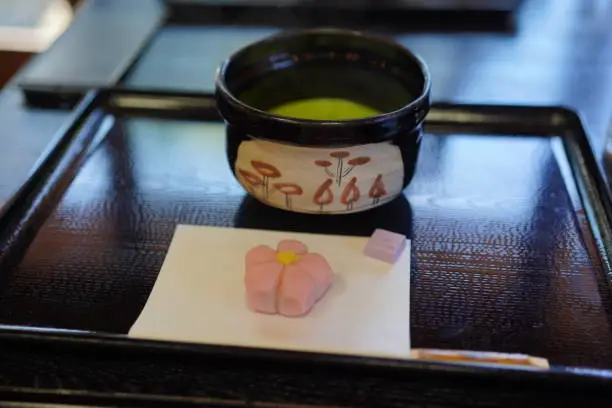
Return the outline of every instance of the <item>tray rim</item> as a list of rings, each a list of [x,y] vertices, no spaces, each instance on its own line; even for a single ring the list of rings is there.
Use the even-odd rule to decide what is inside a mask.
[[[272,360],[308,365],[321,363],[325,366],[369,369],[378,372],[390,370],[396,373],[416,373],[427,372],[437,375],[452,375],[469,376],[483,380],[489,378],[517,381],[540,382],[546,386],[612,386],[612,370],[604,370],[554,365],[549,371],[471,366],[413,360],[385,359],[304,352],[295,352],[173,342],[167,342],[132,339],[122,335],[5,325],[0,324],[0,344],[7,346],[19,343],[33,347],[42,344],[90,348],[92,353],[99,353],[106,348],[125,349],[145,352],[194,353],[206,358]],[[491,135],[530,135],[540,137],[561,137],[586,214],[601,257],[607,285],[604,290],[612,290],[610,255],[612,248],[611,216],[612,200],[594,155],[580,115],[570,109],[562,107],[435,103],[426,121],[426,127],[443,127],[452,125],[455,133],[463,127],[472,133],[484,124],[492,126],[485,133]],[[10,224],[15,212],[19,213],[21,205],[33,205],[38,195],[45,193],[43,187],[50,181],[55,165],[66,158],[75,163],[85,159],[87,147],[105,116],[121,114],[165,118],[163,113],[174,119],[221,121],[215,109],[214,98],[208,94],[105,88],[89,92],[40,158],[28,179],[0,213],[0,267],[4,259],[2,253]],[[82,147],[71,154],[69,150],[75,144]],[[156,103],[143,104],[142,100],[156,99]]]

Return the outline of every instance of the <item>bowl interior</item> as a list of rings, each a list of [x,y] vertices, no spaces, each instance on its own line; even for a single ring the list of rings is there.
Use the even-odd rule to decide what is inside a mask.
[[[315,31],[280,35],[250,46],[235,54],[225,66],[221,73],[228,91],[244,103],[256,109],[294,117],[290,112],[309,115],[303,109],[331,108],[347,110],[348,118],[369,116],[395,111],[407,105],[427,91],[427,78],[420,61],[407,50],[393,42],[350,32],[338,31]],[[302,104],[300,109],[283,109],[287,103],[307,100],[314,102],[306,105]]]

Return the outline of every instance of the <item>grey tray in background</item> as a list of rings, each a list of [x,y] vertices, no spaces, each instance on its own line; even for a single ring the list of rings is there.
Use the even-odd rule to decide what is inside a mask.
[[[119,82],[129,71],[158,29],[166,19],[166,10],[163,4],[157,0],[87,0],[78,11],[71,25],[47,51],[35,57],[20,75],[18,85],[24,93],[28,105],[43,108],[72,108],[89,89],[112,86]]]
[[[412,31],[508,31],[514,29],[514,13],[523,0],[440,0],[432,2],[409,0],[362,1],[230,0],[221,1],[195,0],[89,0],[77,15],[72,25],[49,50],[30,63],[18,82],[29,106],[44,108],[73,108],[90,88],[117,86],[125,78],[161,28],[165,25],[231,26],[251,26],[256,30],[263,26],[277,28],[302,28],[322,25],[370,30],[407,32]]]
[[[221,21],[232,24],[269,25],[291,28],[318,25],[329,25],[356,28],[378,27],[401,31],[509,31],[515,29],[514,16],[524,0],[167,0],[171,10],[169,22],[185,24],[217,23]]]

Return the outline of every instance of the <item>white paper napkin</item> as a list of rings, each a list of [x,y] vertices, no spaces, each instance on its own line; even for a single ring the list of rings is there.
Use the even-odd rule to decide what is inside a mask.
[[[363,256],[362,252],[368,238],[255,230],[179,225],[177,229],[161,271],[143,311],[129,332],[129,336],[137,338],[291,350],[380,357],[410,358],[410,242],[397,264],[391,265]],[[296,318],[259,314],[247,309],[243,279],[245,253],[254,246],[264,244],[274,247],[282,239],[296,239],[305,243],[311,252],[317,252],[326,257],[335,274],[333,285],[323,299],[316,304],[308,316]]]

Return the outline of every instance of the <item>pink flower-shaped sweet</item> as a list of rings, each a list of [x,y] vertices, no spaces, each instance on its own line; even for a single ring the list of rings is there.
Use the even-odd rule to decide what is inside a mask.
[[[264,245],[257,246],[249,251],[245,256],[246,266],[245,281],[247,301],[248,306],[254,311],[271,314],[279,313],[286,316],[301,316],[307,314],[313,306],[325,293],[332,283],[333,274],[330,266],[324,257],[315,253],[309,253],[306,245],[300,241],[292,240],[282,240],[278,245],[276,250]]]

